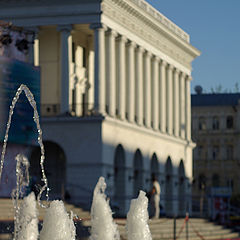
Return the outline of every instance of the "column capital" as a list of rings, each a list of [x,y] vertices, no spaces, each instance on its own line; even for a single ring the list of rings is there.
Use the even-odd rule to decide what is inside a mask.
[[[108,29],[106,25],[102,23],[94,23],[90,24],[90,29],[96,30],[99,29],[104,29],[106,31]]]
[[[160,64],[161,62],[161,66],[166,67],[167,66],[167,62],[165,60],[161,59]]]
[[[187,81],[192,81],[192,76],[191,75],[187,75],[186,77]]]
[[[180,73],[180,77],[184,79],[186,77],[186,73],[182,72]]]
[[[136,47],[136,43],[130,40],[127,41],[127,46],[129,46],[135,48]]]
[[[145,50],[143,47],[138,45],[137,49],[138,49],[139,52],[143,53]]]
[[[154,61],[159,62],[160,62],[160,57],[155,55],[153,57]]]
[[[123,35],[118,35],[117,40],[122,42],[125,43],[128,41],[127,37]]]
[[[114,37],[115,39],[118,35],[118,32],[112,29],[108,29],[107,33],[108,35]]]
[[[57,31],[62,32],[71,32],[71,31],[73,28],[71,24],[67,24],[65,25],[58,25],[57,27]]]
[[[174,72],[175,74],[179,74],[180,72],[180,70],[176,68],[174,68]]]
[[[170,64],[167,64],[168,71],[169,70],[173,70],[174,68],[174,66]]]
[[[152,53],[147,50],[145,52],[146,57],[150,58],[154,55]]]

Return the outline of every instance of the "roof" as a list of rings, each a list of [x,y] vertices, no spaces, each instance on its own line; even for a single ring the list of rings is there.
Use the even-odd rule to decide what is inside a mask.
[[[192,94],[191,97],[191,101],[192,107],[209,106],[234,106],[238,105],[238,101],[240,98],[240,93],[221,93],[217,94],[211,93],[213,94]]]

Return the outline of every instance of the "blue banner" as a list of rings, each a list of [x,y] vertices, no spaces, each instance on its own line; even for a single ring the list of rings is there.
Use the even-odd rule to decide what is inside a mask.
[[[3,141],[6,129],[6,125],[8,120],[9,110],[12,100],[15,95],[17,90],[21,84],[25,84],[30,90],[33,94],[36,102],[39,114],[40,116],[40,69],[28,63],[19,61],[14,59],[4,58],[6,57],[0,57],[0,141]],[[33,145],[37,144],[37,131],[35,123],[33,119],[33,110],[27,99],[24,92],[22,92],[16,105],[12,119],[11,128],[10,128],[8,141],[13,143],[28,144]]]

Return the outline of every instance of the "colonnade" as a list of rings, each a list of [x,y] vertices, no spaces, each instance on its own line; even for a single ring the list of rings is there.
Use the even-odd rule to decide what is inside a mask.
[[[119,34],[114,30],[108,28],[104,25],[100,24],[90,25],[94,32],[95,40],[94,44],[95,48],[95,110],[100,114],[106,115],[131,122],[135,122],[139,125],[172,135],[190,140],[191,131],[190,120],[191,116],[190,109],[190,83],[191,77],[182,72],[174,66],[149,51],[143,47],[132,41],[125,36]]]
[[[95,53],[94,62],[94,110],[97,114],[106,115],[143,126],[164,133],[189,140],[191,139],[191,119],[190,86],[191,77],[159,56],[155,55],[147,49],[133,41],[102,24],[91,24],[90,28],[94,30],[94,49]],[[60,65],[61,72],[60,76],[61,94],[60,104],[62,113],[68,112],[70,99],[69,94],[69,69],[71,58],[71,33],[72,27],[67,25],[57,27],[57,29],[60,33]]]

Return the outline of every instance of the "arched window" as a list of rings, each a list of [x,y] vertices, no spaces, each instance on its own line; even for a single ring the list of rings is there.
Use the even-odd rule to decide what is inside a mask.
[[[212,119],[212,129],[214,130],[218,130],[219,128],[219,118],[216,116],[215,115]]]
[[[166,176],[165,185],[165,211],[167,216],[171,216],[173,212],[173,170],[172,161],[170,157],[168,157],[166,162],[165,165],[165,178]]]
[[[155,153],[154,153],[151,159],[151,163],[150,167],[151,171],[151,175],[150,177],[154,175],[159,180],[158,178],[159,174],[159,165],[157,157]]]
[[[143,157],[141,152],[138,148],[134,155],[133,164],[133,180],[134,178],[133,187],[133,197],[136,198],[138,196],[139,192],[139,191],[143,189]]]
[[[200,117],[199,120],[199,130],[206,130],[206,121],[205,117]]]
[[[227,116],[226,123],[227,129],[232,129],[233,127],[234,122],[233,121],[233,116]]]
[[[116,206],[118,206],[118,209],[115,209],[116,214],[119,215],[123,214],[125,207],[124,197],[126,196],[126,168],[125,151],[122,145],[120,143],[116,148],[115,150],[114,159],[114,199]]]

